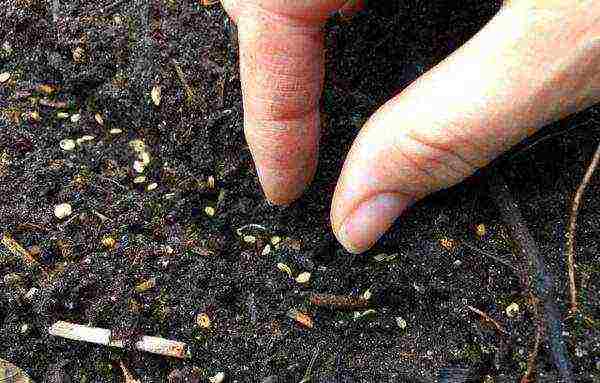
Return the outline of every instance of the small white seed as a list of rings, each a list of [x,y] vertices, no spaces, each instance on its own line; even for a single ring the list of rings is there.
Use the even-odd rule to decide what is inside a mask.
[[[54,213],[57,218],[60,219],[66,218],[67,216],[71,215],[72,211],[72,209],[71,205],[67,203],[63,203],[63,204],[56,205],[54,209]]]
[[[146,177],[142,175],[134,178],[133,181],[136,184],[145,183],[146,181]]]
[[[407,324],[406,320],[401,317],[396,317],[396,323],[401,330],[403,330],[407,328]]]
[[[103,125],[104,123],[104,121],[102,117],[99,113],[97,113],[95,114],[95,118],[96,122],[100,125]]]
[[[75,147],[75,141],[71,139],[62,139],[59,144],[60,148],[66,151],[70,151],[74,149]]]
[[[518,315],[520,310],[520,308],[518,304],[514,302],[515,303],[512,303],[507,307],[505,311],[507,315],[507,316],[512,318]]]
[[[362,294],[362,298],[366,300],[368,300],[372,297],[372,293],[370,289],[368,289]]]
[[[158,184],[156,183],[152,183],[148,185],[146,189],[148,190],[146,191],[151,191],[155,190],[158,186]]]
[[[296,282],[303,284],[308,283],[311,277],[311,273],[309,272],[301,272],[296,278]]]
[[[9,72],[4,72],[0,74],[0,83],[2,83],[8,81],[10,79],[11,75]]]
[[[140,160],[144,165],[148,165],[150,163],[151,159],[150,155],[148,152],[144,151],[138,154],[140,155],[138,156]]]
[[[277,264],[277,268],[282,271],[286,273],[290,277],[292,277],[292,271],[289,266],[284,263],[281,263],[281,262]]]
[[[112,128],[114,129],[110,129],[109,133],[114,135],[122,133],[122,129],[116,128]]]
[[[267,244],[263,249],[261,253],[264,256],[268,255],[271,251],[271,247],[270,244]]]
[[[252,235],[246,235],[243,237],[243,241],[250,244],[254,244],[256,241],[256,237]]]
[[[204,209],[205,214],[210,217],[213,217],[215,215],[216,211],[214,207],[210,206],[206,206]]]
[[[79,122],[81,116],[79,115],[81,114],[73,114],[70,119],[72,123],[76,123]]]
[[[139,173],[143,173],[144,171],[145,165],[140,161],[136,161],[138,160],[134,161],[133,166],[134,170]]]
[[[161,99],[161,90],[160,86],[157,85],[153,87],[151,91],[151,96],[153,103],[157,106],[159,106]]]

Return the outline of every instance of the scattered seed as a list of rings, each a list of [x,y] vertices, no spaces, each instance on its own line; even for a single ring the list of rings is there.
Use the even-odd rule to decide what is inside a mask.
[[[518,315],[520,310],[520,309],[519,305],[515,302],[513,302],[506,308],[505,313],[506,311],[507,316],[512,318]]]
[[[143,173],[144,171],[145,166],[144,165],[141,161],[136,161],[138,160],[134,161],[133,166],[134,170],[139,173]]]
[[[370,289],[368,289],[362,294],[362,298],[366,300],[368,300],[372,297],[372,293]]]
[[[401,330],[405,330],[407,327],[407,323],[405,319],[399,316],[395,318],[396,322],[396,323]]]
[[[109,133],[114,135],[122,133],[122,129],[117,128],[113,128],[111,129],[110,129]]]
[[[156,183],[152,183],[148,185],[146,189],[147,191],[151,191],[155,190],[158,186],[158,184]]]
[[[62,139],[59,144],[60,148],[66,151],[70,151],[74,149],[75,147],[75,141],[71,139]]]
[[[206,206],[204,209],[205,214],[210,217],[212,217],[214,216],[216,212],[214,207],[210,206]]]
[[[139,284],[135,287],[135,291],[139,293],[141,293],[151,289],[156,286],[156,278],[153,277]]]
[[[144,142],[141,140],[137,139],[129,142],[129,146],[136,152],[140,153],[144,151],[145,151],[146,146]]]
[[[486,228],[484,224],[478,224],[475,229],[477,236],[481,237],[485,236],[486,232]]]
[[[55,216],[59,219],[63,219],[69,216],[72,212],[72,208],[70,204],[68,203],[63,203],[55,206],[54,211]]]
[[[308,283],[311,277],[311,273],[309,272],[301,272],[296,278],[296,282],[303,284]]]
[[[236,232],[240,237],[243,236],[243,231],[247,229],[258,229],[262,231],[267,232],[267,230],[264,226],[257,224],[248,224],[236,229]]]
[[[382,253],[374,256],[373,259],[378,262],[390,262],[394,260],[397,256],[397,253],[392,254],[390,255],[383,253]]]
[[[215,180],[214,176],[210,175],[207,179],[207,184],[208,188],[209,188],[213,189],[215,186]]]
[[[39,292],[39,289],[32,287],[24,296],[27,301],[31,301],[35,295]]]
[[[291,279],[292,277],[292,271],[289,266],[284,263],[280,263],[282,262],[278,263],[277,264],[277,268],[282,271],[288,274]]]
[[[205,329],[210,328],[211,324],[211,321],[209,317],[206,313],[199,313],[196,317],[196,322],[199,327]]]
[[[0,83],[3,83],[9,80],[11,76],[12,75],[8,72],[4,72],[0,74]]]
[[[252,235],[247,235],[243,236],[243,241],[247,243],[252,244],[256,243],[256,237]]]
[[[26,334],[29,330],[30,328],[28,324],[26,323],[25,323],[21,325],[20,332],[22,334]]]
[[[273,236],[271,239],[271,244],[275,246],[281,242],[281,238],[278,236]]]
[[[287,316],[292,319],[301,324],[309,328],[313,328],[314,326],[313,319],[307,314],[301,312],[296,309],[292,308],[287,312]]]
[[[357,320],[366,316],[376,314],[376,310],[372,309],[368,309],[368,310],[362,312],[356,311],[354,312],[353,317],[354,320]]]
[[[160,86],[157,85],[153,87],[151,91],[151,96],[153,103],[157,106],[159,106],[161,99],[161,90]]]
[[[101,242],[103,246],[109,249],[110,249],[114,248],[116,244],[116,240],[112,237],[110,236],[106,236],[102,238]]]
[[[27,117],[29,120],[36,121],[40,121],[41,119],[39,112],[35,111],[32,111],[27,113]]]
[[[86,142],[92,141],[96,138],[94,136],[88,135],[84,135],[76,140],[76,143],[80,145]]]
[[[58,89],[58,87],[50,84],[42,84],[37,87],[37,89],[38,91],[45,94],[49,95],[57,91]]]
[[[57,112],[56,118],[57,117],[59,119],[65,119],[69,118],[70,115],[68,113],[64,112]]]
[[[133,181],[136,184],[145,183],[146,181],[146,177],[142,175],[141,175],[134,178]]]
[[[96,122],[100,125],[103,125],[104,123],[104,121],[102,117],[99,113],[97,113],[95,114],[95,118]]]
[[[267,244],[263,249],[261,253],[264,256],[268,255],[271,251],[271,247],[270,244]]]
[[[441,239],[440,240],[439,242],[442,247],[449,251],[453,250],[455,246],[455,242],[454,240],[450,238],[445,237]]]
[[[85,56],[85,52],[83,48],[79,47],[76,47],[72,52],[73,61],[76,63],[80,63],[83,62]]]
[[[149,152],[143,151],[140,153],[139,154],[139,158],[141,162],[145,165],[147,165],[150,163],[151,159]]]
[[[80,118],[80,114],[73,114],[70,119],[72,123],[76,123],[79,122]]]
[[[220,372],[215,375],[211,377],[209,377],[209,382],[212,383],[221,383],[224,381],[225,377],[225,376],[224,372]]]

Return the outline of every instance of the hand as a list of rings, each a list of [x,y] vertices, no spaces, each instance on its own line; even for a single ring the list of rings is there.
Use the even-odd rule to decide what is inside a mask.
[[[383,106],[370,118],[356,139],[346,159],[334,196],[331,213],[332,226],[337,237],[348,251],[358,254],[370,248],[408,206],[429,193],[454,185],[541,126],[600,102],[600,2],[592,0],[508,0],[499,12],[477,35]],[[226,9],[238,25],[242,89],[245,112],[245,133],[266,197],[275,204],[286,204],[297,198],[312,179],[316,167],[319,132],[319,100],[322,88],[324,63],[322,25],[330,14],[346,5],[340,0],[222,0]]]

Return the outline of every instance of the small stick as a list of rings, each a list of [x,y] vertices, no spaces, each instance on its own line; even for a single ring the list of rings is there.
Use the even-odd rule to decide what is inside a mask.
[[[300,383],[308,383],[311,381],[314,365],[318,356],[319,352],[319,348],[318,345],[313,355],[305,373],[302,380],[301,379]]]
[[[574,314],[579,310],[578,305],[577,292],[575,278],[574,255],[574,250],[576,230],[578,213],[582,198],[586,188],[600,160],[600,144],[599,144],[588,167],[583,179],[577,190],[573,200],[570,217],[568,231],[566,234],[566,238],[565,255],[567,259],[567,263],[569,282],[569,287],[571,302],[570,314]]]
[[[310,296],[310,301],[313,305],[321,307],[329,307],[337,309],[360,309],[368,307],[370,303],[370,301],[361,297],[327,294],[321,294],[315,293]]]
[[[528,357],[527,364],[527,369],[524,375],[521,379],[520,383],[526,383],[533,382],[533,376],[536,370],[536,362],[542,338],[544,332],[543,321],[540,317],[538,302],[535,297],[531,296],[533,302],[534,312],[536,320],[536,332],[534,344],[533,348]]]
[[[98,328],[85,326],[63,321],[58,321],[49,328],[49,334],[73,340],[82,341],[120,348],[124,347],[123,341],[112,339],[112,331],[108,329]],[[142,336],[140,340],[136,342],[135,348],[139,350],[161,355],[185,359],[191,356],[185,343],[157,337],[146,336]]]
[[[505,335],[508,335],[508,333],[499,323],[484,312],[472,306],[468,305],[466,307],[470,310],[478,314],[485,320],[493,324],[499,332]]]
[[[2,237],[1,243],[14,255],[23,259],[28,266],[38,265],[38,263],[31,253],[25,249],[15,240],[14,240],[10,234],[5,232]]]

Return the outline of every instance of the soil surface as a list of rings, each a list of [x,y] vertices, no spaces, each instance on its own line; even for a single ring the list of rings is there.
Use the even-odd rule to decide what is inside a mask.
[[[0,6],[0,73],[9,72],[11,78],[0,84],[0,229],[25,249],[33,261],[27,262],[14,248],[0,247],[0,357],[21,366],[36,382],[124,382],[121,362],[141,382],[204,381],[222,371],[227,382],[301,382],[313,357],[313,382],[517,382],[524,374],[535,337],[536,322],[528,292],[521,286],[516,252],[486,185],[490,171],[503,173],[552,274],[556,300],[564,324],[563,335],[577,382],[600,381],[600,262],[598,243],[600,228],[600,177],[594,176],[581,204],[576,241],[577,281],[583,314],[597,323],[568,318],[568,283],[563,251],[571,201],[595,149],[600,126],[600,106],[592,108],[547,127],[462,184],[421,201],[406,213],[370,253],[350,257],[330,233],[329,205],[344,156],[365,119],[383,103],[474,35],[499,10],[500,2],[467,0],[463,2],[379,1],[352,19],[337,15],[327,25],[327,78],[322,102],[323,124],[321,160],[314,183],[300,200],[287,208],[269,206],[263,198],[244,138],[236,30],[220,6],[185,0],[75,1],[10,0]],[[48,328],[59,320],[109,329],[126,344],[124,350],[51,336]],[[133,346],[142,334],[186,342],[192,357],[183,360],[136,351]],[[356,303],[367,290],[372,295],[365,307],[316,307],[310,294],[336,294]],[[549,347],[542,345],[536,362],[540,381],[558,382]],[[290,309],[313,318],[312,329],[290,318]],[[505,335],[468,306],[484,311],[500,325]],[[54,208],[67,202],[72,213],[57,219]],[[302,272],[312,273],[307,284],[294,280]],[[515,303],[519,308],[507,315],[506,308]]]

